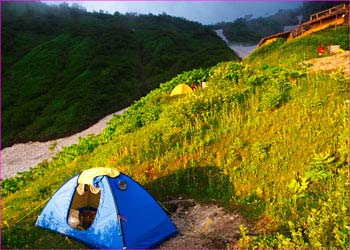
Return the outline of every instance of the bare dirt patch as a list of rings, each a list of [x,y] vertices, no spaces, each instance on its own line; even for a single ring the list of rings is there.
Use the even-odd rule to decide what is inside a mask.
[[[236,212],[230,212],[219,206],[214,204],[200,204],[191,199],[187,200],[181,200],[171,201],[171,206],[175,206],[175,211],[171,214],[171,218],[179,231],[178,235],[163,243],[159,248],[162,249],[225,249],[228,247],[234,247],[238,242],[240,235],[239,226],[244,224],[247,228],[247,222],[241,215]],[[170,204],[164,204],[168,207]]]
[[[311,65],[308,70],[311,72],[322,71],[329,72],[333,72],[339,70],[343,70],[343,71],[348,77],[350,74],[350,50],[345,52],[329,56],[322,57],[309,60],[305,61],[306,64]]]

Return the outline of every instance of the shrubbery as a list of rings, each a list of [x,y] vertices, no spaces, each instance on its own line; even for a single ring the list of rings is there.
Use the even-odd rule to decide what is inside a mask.
[[[30,141],[42,141],[62,137],[82,130],[106,115],[126,107],[158,86],[160,82],[167,81],[181,72],[201,67],[210,67],[223,60],[238,60],[237,56],[217,37],[208,29],[200,24],[165,15],[113,15],[98,13],[89,13],[81,9],[64,6],[54,7],[39,3],[5,3],[1,5],[3,12],[3,55],[4,59],[2,89],[3,98],[2,113],[2,146],[6,147],[16,143]],[[36,30],[31,27],[41,27]],[[161,19],[162,25],[158,26]]]
[[[63,150],[49,163],[45,162],[31,171],[2,182],[3,200],[3,246],[8,248],[39,247],[44,242],[46,246],[79,247],[77,243],[65,242],[60,236],[48,233],[33,227],[33,223],[45,200],[66,180],[82,170],[92,167],[112,167],[130,175],[148,188],[157,199],[164,200],[180,196],[190,196],[204,202],[219,202],[230,208],[236,208],[246,217],[254,221],[254,235],[250,234],[247,228],[241,227],[240,247],[259,248],[347,248],[349,244],[349,227],[347,219],[347,203],[348,115],[346,111],[346,76],[340,73],[326,74],[319,72],[310,75],[302,65],[290,68],[291,64],[274,65],[267,60],[260,60],[257,65],[233,62],[221,63],[205,70],[201,69],[186,72],[161,85],[146,96],[137,101],[124,114],[114,116],[105,130],[99,136],[90,136]],[[173,87],[180,83],[196,83],[204,80],[208,83],[206,88],[196,90],[191,94],[174,97],[169,95]],[[280,61],[289,60],[288,55],[283,53]],[[26,231],[27,238],[19,238]],[[32,216],[28,216],[28,209],[32,210]]]

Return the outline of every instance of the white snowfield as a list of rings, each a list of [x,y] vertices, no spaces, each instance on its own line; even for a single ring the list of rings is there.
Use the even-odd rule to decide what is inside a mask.
[[[129,108],[126,108],[115,113],[109,115],[105,117],[100,120],[95,124],[87,129],[83,131],[67,137],[49,141],[45,142],[32,142],[16,144],[10,147],[5,148],[1,150],[1,178],[4,179],[8,178],[13,177],[19,172],[27,171],[31,168],[36,166],[39,163],[45,160],[49,160],[57,154],[57,152],[61,151],[63,147],[69,146],[73,144],[77,144],[79,141],[79,137],[83,138],[90,134],[100,134],[114,114],[121,114]]]
[[[241,43],[230,43],[224,34],[222,29],[218,29],[220,30],[215,30],[216,34],[226,43],[228,47],[234,51],[239,57],[243,59],[249,56],[252,51],[256,48],[256,45],[249,45]]]

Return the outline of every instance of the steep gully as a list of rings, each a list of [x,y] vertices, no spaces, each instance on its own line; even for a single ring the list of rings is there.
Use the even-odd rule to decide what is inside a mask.
[[[224,34],[222,29],[218,29],[220,30],[215,30],[216,34],[226,43],[229,48],[236,52],[239,57],[243,59],[247,57],[256,47],[256,45],[251,45],[240,43],[230,43]]]

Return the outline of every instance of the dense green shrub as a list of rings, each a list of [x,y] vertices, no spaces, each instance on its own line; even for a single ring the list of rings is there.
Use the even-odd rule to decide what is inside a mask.
[[[116,15],[89,13],[82,10],[62,6],[58,7],[49,6],[41,3],[5,3],[1,5],[3,10],[3,54],[4,59],[3,70],[2,92],[4,101],[2,106],[4,117],[3,121],[2,146],[7,147],[17,142],[42,141],[65,136],[82,130],[106,115],[126,107],[158,86],[160,82],[166,81],[182,72],[201,67],[206,68],[224,60],[238,60],[237,56],[217,37],[207,28],[200,24],[165,15],[156,16],[152,15]],[[192,73],[192,78],[183,77],[189,82],[197,83],[205,80],[205,70],[197,69],[198,73]],[[162,26],[158,25],[162,19]],[[19,8],[23,11],[16,12]]]

